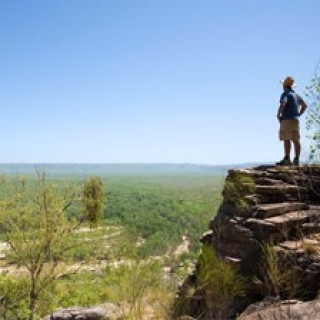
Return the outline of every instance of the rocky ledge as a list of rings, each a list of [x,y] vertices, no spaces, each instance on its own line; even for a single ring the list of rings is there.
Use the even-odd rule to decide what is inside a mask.
[[[234,301],[224,319],[235,319],[237,315],[251,304],[263,300],[267,294],[272,295],[277,294],[277,299],[289,299],[312,300],[317,297],[320,287],[320,166],[285,167],[261,166],[252,169],[230,170],[227,176],[223,192],[223,201],[216,216],[210,223],[210,230],[204,234],[201,240],[204,245],[212,246],[218,257],[229,264],[237,266],[237,270],[246,280],[247,284],[246,297]],[[274,260],[284,268],[292,270],[293,286],[284,288],[281,283],[275,284],[269,283],[269,293],[266,287],[266,279],[270,270],[261,267],[268,265],[265,248],[271,248],[275,254]],[[188,300],[188,316],[205,319],[201,315],[205,314],[206,303],[204,297],[198,292]],[[180,296],[190,292],[197,287],[197,267],[181,287]],[[279,267],[280,272],[286,272]],[[304,317],[294,319],[309,319]]]
[[[75,307],[57,310],[50,315],[46,316],[43,320],[118,320],[123,319],[123,313],[121,309],[117,306],[111,303],[106,303],[101,305],[87,308],[83,307]]]
[[[279,319],[284,320],[299,320],[306,319],[319,320],[320,318],[320,301],[315,301],[305,302],[294,300],[278,301],[274,301],[266,299],[265,300],[249,306],[247,310],[237,319],[240,320],[252,320],[271,319],[275,320]]]

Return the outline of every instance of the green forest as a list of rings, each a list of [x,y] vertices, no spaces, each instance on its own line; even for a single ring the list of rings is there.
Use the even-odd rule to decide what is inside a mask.
[[[0,315],[3,319],[38,319],[58,308],[77,305],[88,306],[106,302],[113,302],[132,306],[126,312],[128,319],[138,319],[142,306],[136,307],[147,298],[159,301],[159,295],[168,309],[178,285],[190,270],[198,254],[201,234],[207,230],[209,222],[215,214],[221,201],[221,191],[225,175],[225,168],[211,172],[174,171],[171,167],[169,172],[150,171],[138,174],[119,174],[91,175],[87,171],[76,176],[59,172],[49,173],[38,170],[31,172],[15,174],[11,172],[3,174],[0,181],[1,203],[0,229],[1,251],[0,269],[2,273],[0,291],[1,298]],[[92,179],[100,181],[95,187],[100,188],[100,206],[95,206],[94,198],[98,191],[92,187]],[[98,218],[93,220],[87,211],[96,208],[101,211]],[[137,292],[132,292],[132,287],[137,288]],[[89,187],[89,192],[85,192],[85,186]]]

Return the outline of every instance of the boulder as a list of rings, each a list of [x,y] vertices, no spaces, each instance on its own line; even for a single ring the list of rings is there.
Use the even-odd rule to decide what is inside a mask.
[[[115,320],[119,320],[123,318],[123,313],[121,309],[117,306],[111,303],[106,303],[104,304],[88,308],[82,307],[73,307],[64,309],[60,309],[55,311],[50,315],[46,316],[43,320]]]
[[[236,319],[239,320],[305,320],[309,319],[316,320],[320,320],[320,300],[317,300],[309,302],[305,302],[294,300],[290,300],[286,301],[276,301],[272,302],[264,301],[251,305]]]

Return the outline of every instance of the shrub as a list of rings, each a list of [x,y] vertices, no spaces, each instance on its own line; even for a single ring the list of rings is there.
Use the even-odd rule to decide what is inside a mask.
[[[27,278],[16,279],[16,278],[5,275],[0,275],[0,301],[1,299],[0,308],[0,319],[10,320],[16,319],[27,320],[30,311],[28,307],[29,303],[28,294],[26,288],[30,288],[30,283]]]
[[[261,266],[261,272],[263,279],[264,290],[264,294],[273,297],[286,299],[289,298],[299,297],[303,296],[303,292],[302,281],[297,270],[293,264],[284,256],[280,258],[280,256],[275,247],[269,244],[265,244],[262,248],[263,254],[263,262]]]
[[[209,246],[204,246],[199,261],[199,268],[197,276],[198,291],[204,292],[206,308],[206,316],[210,319],[220,319],[227,314],[228,308],[236,297],[243,297],[245,294],[245,283],[244,278],[242,278],[234,267],[218,259],[213,249]]]

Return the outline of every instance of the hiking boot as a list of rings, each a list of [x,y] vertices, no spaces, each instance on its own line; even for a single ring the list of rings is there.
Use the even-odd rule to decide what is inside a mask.
[[[290,166],[292,164],[290,160],[290,158],[286,158],[286,156],[284,159],[276,163],[276,165],[283,166]]]
[[[295,166],[299,166],[300,164],[299,158],[295,157],[293,161],[293,165]]]

